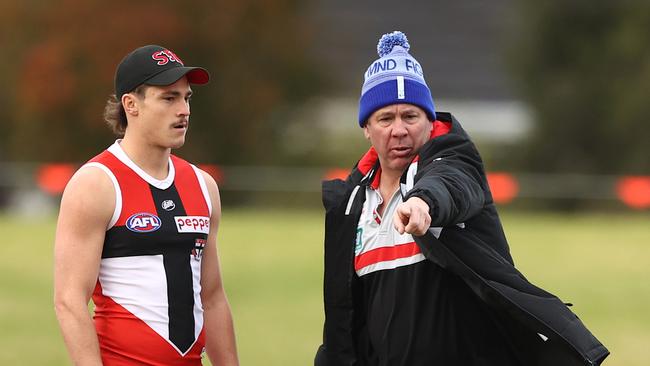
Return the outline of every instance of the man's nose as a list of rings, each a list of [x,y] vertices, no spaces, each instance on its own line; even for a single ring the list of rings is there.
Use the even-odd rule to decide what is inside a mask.
[[[189,116],[190,114],[190,105],[189,101],[183,101],[183,102],[178,112],[178,115],[181,116]]]
[[[401,137],[407,134],[408,132],[406,128],[406,125],[402,119],[398,117],[393,124],[392,135],[395,136]]]

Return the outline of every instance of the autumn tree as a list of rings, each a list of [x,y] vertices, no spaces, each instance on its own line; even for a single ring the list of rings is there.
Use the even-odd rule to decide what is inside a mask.
[[[4,151],[5,159],[29,161],[83,161],[110,144],[113,138],[101,119],[104,103],[113,90],[114,68],[128,51],[145,44],[159,44],[174,50],[187,64],[205,66],[212,75],[211,84],[196,87],[189,133],[191,142],[183,150],[183,156],[204,162],[245,163],[271,161],[277,148],[274,125],[280,120],[272,118],[274,112],[285,106],[300,102],[319,89],[319,76],[304,49],[309,39],[310,29],[300,21],[301,2],[288,0],[256,1],[131,1],[64,0],[37,2],[4,2],[0,7],[1,46],[6,62],[0,73],[0,81],[6,86],[1,92],[1,116],[4,133],[0,141],[0,153]]]

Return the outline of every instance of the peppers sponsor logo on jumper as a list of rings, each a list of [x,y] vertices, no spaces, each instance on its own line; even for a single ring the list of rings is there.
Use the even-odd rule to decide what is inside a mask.
[[[161,225],[161,221],[159,217],[150,213],[143,212],[134,214],[127,219],[126,223],[126,227],[130,230],[134,232],[144,233],[151,232],[155,231],[159,229]]]
[[[175,216],[174,219],[179,233],[198,233],[209,234],[210,221],[209,217],[201,216]]]

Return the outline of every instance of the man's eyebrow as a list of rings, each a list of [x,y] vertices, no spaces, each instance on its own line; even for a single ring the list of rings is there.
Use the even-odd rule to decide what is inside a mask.
[[[173,96],[178,97],[183,95],[181,92],[173,90],[169,91],[166,91],[162,93],[162,96]],[[189,97],[192,96],[193,93],[190,89],[185,95],[185,97]]]
[[[419,110],[417,108],[413,107],[407,107],[402,110],[402,113],[410,113],[412,112],[419,113]]]
[[[180,92],[176,91],[165,91],[160,95],[167,96],[180,96],[181,94]]]
[[[379,112],[376,116],[378,118],[383,117],[390,116],[394,115],[394,112],[392,110],[390,111]]]

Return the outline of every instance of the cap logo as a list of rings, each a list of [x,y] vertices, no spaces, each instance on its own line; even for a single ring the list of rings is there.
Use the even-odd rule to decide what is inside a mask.
[[[184,64],[180,58],[170,50],[164,49],[165,50],[158,51],[152,54],[152,56],[151,56],[153,60],[157,61],[157,65],[162,66],[167,64],[170,62],[177,62],[181,65],[185,65]]]
[[[397,66],[397,62],[393,59],[386,59],[382,60],[378,60],[371,65],[368,69],[366,73],[366,78],[370,77],[374,74],[381,71],[387,71],[394,70]]]
[[[411,71],[422,77],[424,76],[423,73],[421,66],[416,62],[410,59],[405,59],[405,64],[406,70]]]

